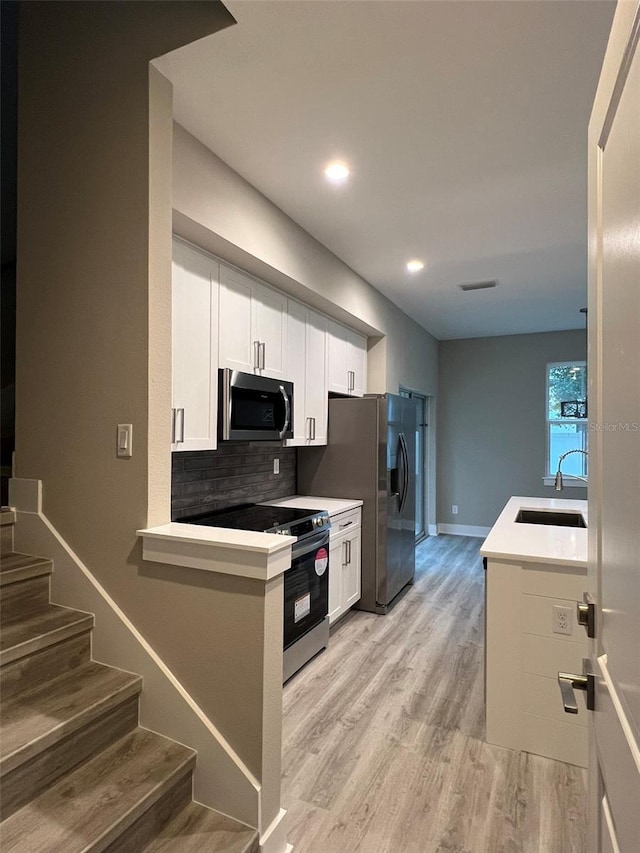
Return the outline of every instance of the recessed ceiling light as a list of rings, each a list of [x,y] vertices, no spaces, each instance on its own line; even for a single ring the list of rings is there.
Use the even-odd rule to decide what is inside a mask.
[[[407,270],[411,273],[415,273],[423,270],[425,265],[423,261],[417,259],[413,259],[408,261],[406,265]]]
[[[346,181],[350,174],[350,169],[344,162],[338,161],[333,161],[326,166],[324,173],[327,179],[334,183],[342,183]]]

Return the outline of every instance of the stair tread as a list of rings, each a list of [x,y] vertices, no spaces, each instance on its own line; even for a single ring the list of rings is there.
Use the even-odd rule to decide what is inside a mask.
[[[90,721],[140,690],[142,680],[140,676],[91,661],[50,680],[15,695],[1,703],[2,730],[3,734],[0,746],[0,760],[2,772],[6,773],[76,730],[84,723]]]
[[[68,775],[0,824],[0,840],[3,853],[77,853],[92,849],[103,850],[127,828],[177,780],[193,768],[196,753],[182,745],[147,730],[138,728]]]
[[[0,585],[4,585],[13,582],[52,573],[52,561],[46,558],[29,555],[11,551],[3,554],[0,563]]]
[[[87,630],[93,626],[94,618],[92,614],[56,605],[48,604],[26,613],[4,619],[0,631],[0,651],[4,663],[20,657],[23,652],[28,653],[35,647],[52,644],[76,631]]]
[[[157,837],[144,848],[144,853],[192,853],[205,850],[209,853],[251,853],[258,850],[258,834],[256,830],[194,802],[192,802],[164,827]]]

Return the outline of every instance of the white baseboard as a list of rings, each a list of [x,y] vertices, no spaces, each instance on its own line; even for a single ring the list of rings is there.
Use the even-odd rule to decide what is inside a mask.
[[[486,527],[454,524],[438,524],[438,533],[454,535],[485,538],[489,533],[491,529],[490,527]]]
[[[287,824],[286,819],[287,811],[281,808],[278,814],[260,837],[260,849],[261,853],[290,853],[293,849],[292,845],[288,844],[286,837],[286,832]]]
[[[428,527],[428,535],[431,536],[437,536],[439,531],[438,530],[438,525],[434,524],[429,524]]]

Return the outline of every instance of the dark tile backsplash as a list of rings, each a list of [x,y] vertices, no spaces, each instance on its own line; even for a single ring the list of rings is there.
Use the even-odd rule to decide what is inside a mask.
[[[234,444],[225,446],[215,451],[189,452],[172,453],[172,521],[186,516],[245,503],[254,503],[275,499],[296,493],[296,448],[268,447],[260,445]],[[273,462],[277,457],[280,461],[280,474],[273,474]]]

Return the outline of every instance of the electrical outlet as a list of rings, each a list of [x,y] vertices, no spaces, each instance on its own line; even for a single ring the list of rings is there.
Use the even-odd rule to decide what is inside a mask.
[[[553,632],[558,634],[571,635],[573,632],[573,612],[571,606],[553,605]]]
[[[452,505],[452,513],[453,515],[457,515],[458,513],[458,506],[456,505]]]
[[[279,458],[275,458],[273,461],[273,473],[275,474],[279,474],[280,472],[280,462]]]

